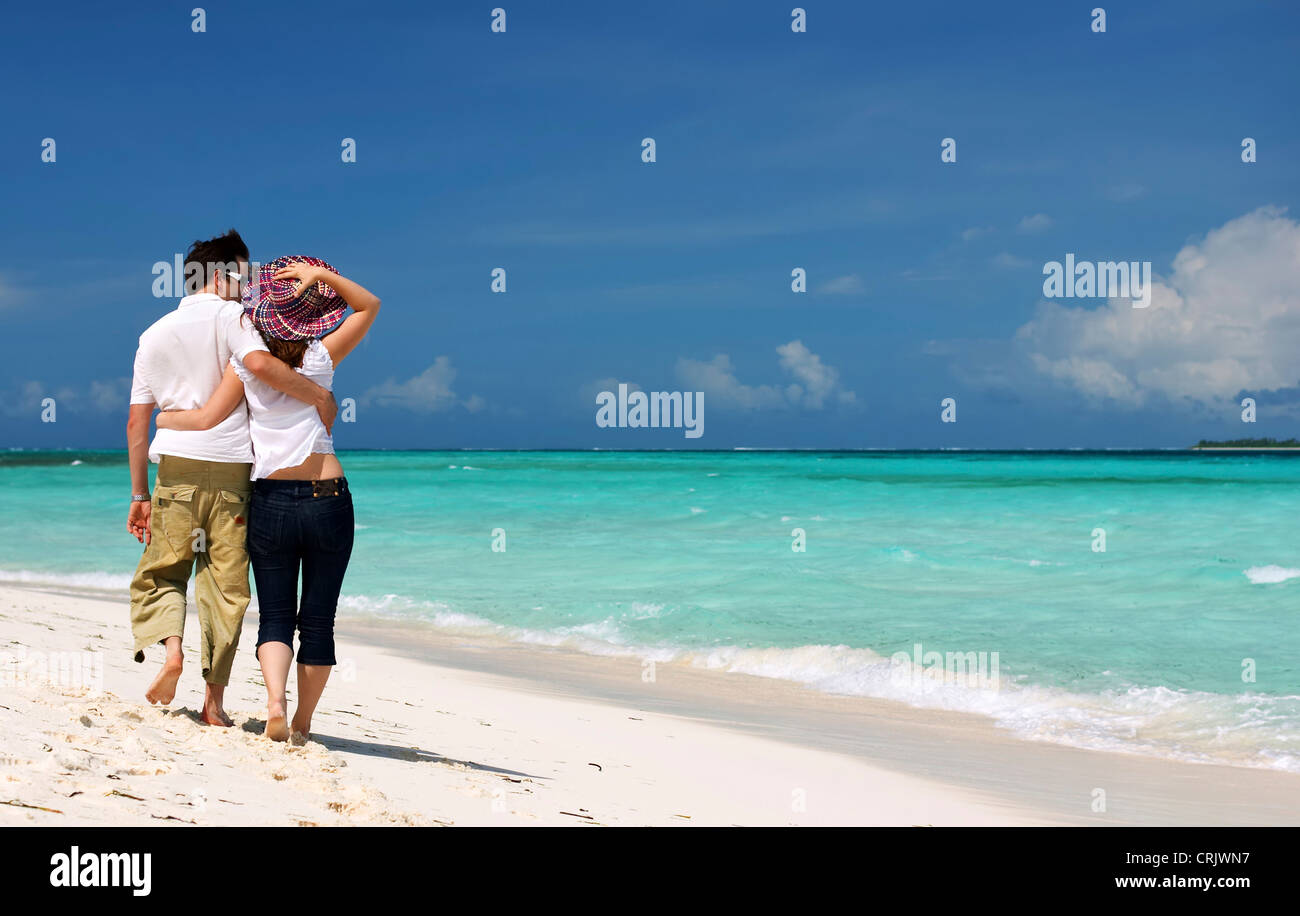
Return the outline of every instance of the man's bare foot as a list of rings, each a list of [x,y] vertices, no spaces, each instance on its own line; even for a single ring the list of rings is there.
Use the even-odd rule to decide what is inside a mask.
[[[234,723],[225,712],[223,707],[224,691],[224,685],[207,684],[204,706],[200,718],[202,722],[208,725],[222,727],[233,727]]]
[[[171,703],[175,696],[178,681],[181,675],[183,666],[183,658],[179,656],[169,656],[165,661],[162,668],[146,692],[145,696],[149,703],[167,705]]]
[[[234,727],[234,722],[221,708],[213,709],[210,704],[205,704],[200,716],[200,720],[203,724],[220,727]]]
[[[286,741],[290,735],[285,706],[283,701],[276,703],[269,703],[267,721],[265,733],[270,740],[277,742]]]

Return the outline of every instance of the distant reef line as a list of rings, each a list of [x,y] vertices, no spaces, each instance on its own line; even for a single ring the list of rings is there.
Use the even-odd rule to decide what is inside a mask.
[[[1192,449],[1221,450],[1267,450],[1300,449],[1300,440],[1293,438],[1282,440],[1270,438],[1249,438],[1247,439],[1221,440],[1200,440]]]

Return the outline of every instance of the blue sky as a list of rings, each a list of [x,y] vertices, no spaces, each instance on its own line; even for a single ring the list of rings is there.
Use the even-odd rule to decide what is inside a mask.
[[[337,394],[358,399],[357,422],[337,432],[340,447],[1164,447],[1208,437],[1300,433],[1300,238],[1299,7],[1286,2],[1108,4],[1105,34],[1090,30],[1091,3],[807,3],[807,33],[790,31],[791,3],[506,3],[507,32],[490,31],[490,4],[316,3],[309,15],[286,3],[208,3],[204,34],[190,31],[194,2],[139,9],[99,3],[7,10],[1,44],[0,318],[9,326],[0,375],[0,447],[121,446],[131,359],[138,333],[176,302],[151,296],[152,264],[235,225],[260,261],[295,252],[322,256],[382,296],[385,309],[368,342],[338,373]],[[1165,290],[1142,312],[1091,299],[1043,303],[1042,266],[1068,252],[1085,259],[1150,261]],[[593,394],[613,380],[652,390],[705,390],[706,435],[687,441],[678,430],[599,430]],[[1241,424],[1239,399],[1257,397],[1259,422]],[[40,423],[43,396],[58,400],[58,422]],[[939,422],[944,397],[957,399],[958,423]],[[942,138],[957,139],[957,163],[940,162]],[[808,271],[808,293],[790,291],[792,268]],[[1241,138],[1257,140],[1258,162],[1241,162]],[[507,293],[489,291],[494,267],[507,269]],[[657,162],[641,162],[641,138],[655,138]],[[357,162],[341,162],[342,138],[357,140]],[[55,163],[40,161],[45,137],[57,141]]]

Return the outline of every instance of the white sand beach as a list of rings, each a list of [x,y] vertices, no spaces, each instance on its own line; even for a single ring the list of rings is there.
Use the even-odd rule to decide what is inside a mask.
[[[388,623],[341,621],[337,669],[316,716],[313,740],[300,747],[273,743],[262,737],[264,691],[252,652],[257,615],[250,611],[226,706],[237,727],[222,730],[197,723],[202,684],[192,650],[174,704],[160,709],[142,700],[161,656],[132,663],[125,597],[37,588],[0,587],[0,811],[0,825],[572,825],[953,825],[1300,824],[1300,776],[1275,771],[1186,763],[1020,741],[978,717],[918,710],[883,701],[825,696],[784,682],[661,664],[648,684],[639,662],[448,635]],[[1097,789],[1105,791],[1106,811],[1092,810]],[[198,642],[192,611],[186,639]]]

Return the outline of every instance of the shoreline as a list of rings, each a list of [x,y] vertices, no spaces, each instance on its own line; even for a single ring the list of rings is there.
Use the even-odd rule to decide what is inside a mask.
[[[349,620],[344,628],[369,643],[384,645],[401,654],[544,686],[555,691],[710,721],[724,728],[836,754],[998,799],[1003,804],[1030,809],[1048,822],[1063,825],[1105,825],[1300,824],[1300,774],[1260,767],[1187,761],[1140,753],[1094,749],[1024,739],[996,726],[992,719],[976,713],[916,707],[891,699],[823,693],[796,682],[676,664],[658,664],[653,689],[644,688],[639,658],[588,655],[572,649],[521,644],[486,636],[450,635],[398,621]],[[1091,812],[1092,789],[1104,787],[1111,798],[1106,815]],[[1076,786],[1084,776],[1091,781],[1082,801]],[[1165,792],[1167,780],[1178,783],[1178,789]],[[1116,792],[1123,804],[1116,810]]]
[[[263,823],[903,824],[1232,825],[1300,823],[1300,774],[1083,749],[1018,739],[976,714],[920,709],[894,701],[822,694],[792,682],[660,662],[647,682],[640,659],[596,656],[478,636],[454,635],[403,622],[341,618],[338,629],[340,666],[326,691],[313,742],[302,749],[273,745],[260,736],[262,689],[251,651],[257,614],[249,613],[227,705],[238,726],[229,732],[197,726],[188,715],[202,692],[192,664],[170,713],[138,701],[157,664],[129,662],[125,599],[67,589],[0,585],[0,645],[44,651],[102,652],[106,697],[63,695],[47,705],[32,685],[14,692],[21,710],[0,708],[4,770],[0,801],[37,785],[14,760],[38,769],[36,746],[64,728],[89,757],[79,763],[101,789],[110,778],[165,782],[184,772],[191,783],[212,759],[241,772],[240,783],[218,793],[223,802],[196,813],[192,801],[165,815],[199,823],[249,823],[230,794],[261,798]],[[0,823],[99,823],[100,810],[120,808],[113,793],[73,805],[47,790],[35,804],[63,811],[58,815],[0,804]],[[164,774],[111,773],[101,759],[128,749],[153,761],[156,745],[166,745]],[[282,810],[274,774],[290,763],[300,770],[292,805],[316,814]],[[97,729],[106,709],[116,720],[101,737]],[[1106,812],[1093,811],[1097,790],[1105,792]],[[193,610],[186,634],[193,643]]]
[[[637,454],[732,455],[738,453],[803,455],[808,454],[856,455],[860,454],[919,455],[973,454],[1008,455],[1112,455],[1153,454],[1167,456],[1171,454],[1204,451],[1263,451],[1300,452],[1300,445],[1243,447],[1229,446],[1116,446],[972,447],[855,447],[833,446],[800,448],[744,446],[702,448],[616,448],[588,446],[550,447],[474,447],[374,448],[359,447],[339,448],[337,454],[561,454]],[[119,446],[9,446],[0,455],[75,455],[79,453],[125,459],[127,451]]]

